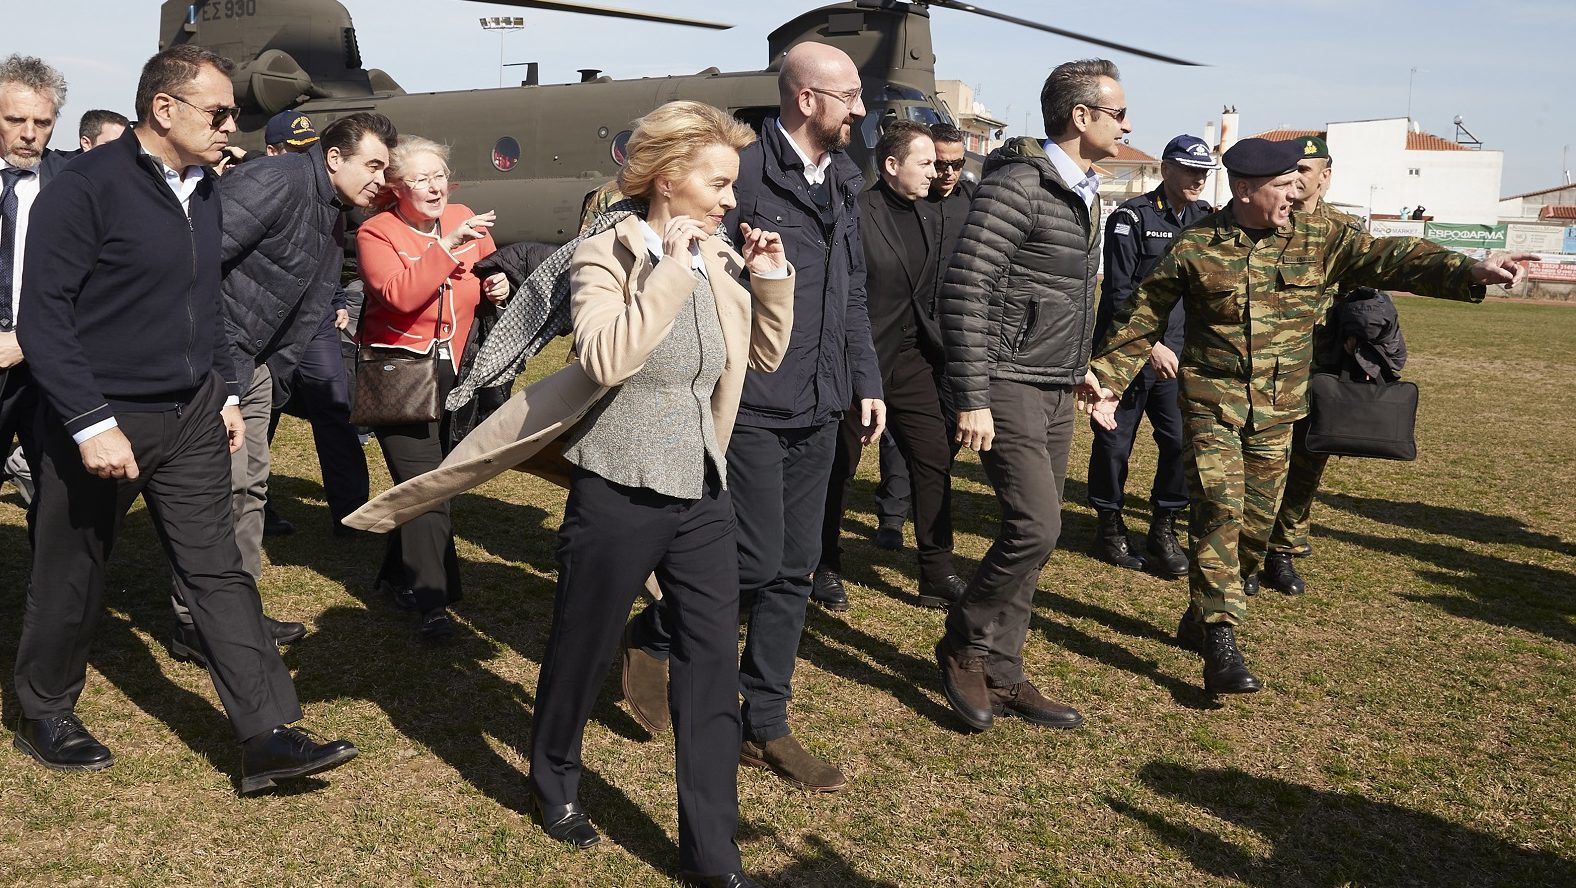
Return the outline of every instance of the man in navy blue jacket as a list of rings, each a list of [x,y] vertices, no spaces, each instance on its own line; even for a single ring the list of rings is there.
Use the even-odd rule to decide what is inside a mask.
[[[277,781],[333,768],[357,755],[349,741],[321,743],[291,724],[303,717],[290,675],[264,626],[255,583],[242,567],[230,515],[230,456],[245,436],[238,404],[239,386],[220,301],[220,206],[205,166],[217,162],[236,125],[230,61],[195,46],[179,45],[153,56],[142,71],[136,98],[138,125],[113,143],[84,155],[59,174],[33,213],[21,303],[29,322],[18,329],[46,409],[39,413],[42,454],[36,479],[33,568],[16,665],[16,688],[22,714],[14,745],[49,768],[94,771],[113,764],[112,752],[90,734],[72,711],[85,683],[88,649],[102,606],[105,567],[124,514],[141,494],[198,631],[209,672],[242,747],[242,793],[266,789]]]
[[[878,439],[885,425],[885,408],[865,300],[865,258],[859,235],[857,197],[864,179],[844,152],[855,120],[864,115],[859,72],[845,52],[807,41],[786,53],[779,78],[781,116],[766,119],[757,142],[741,152],[736,208],[726,216],[722,230],[737,236],[742,224],[779,232],[796,275],[793,331],[787,354],[776,373],[748,372],[727,457],[729,487],[737,514],[742,598],[751,615],[740,667],[744,735],[741,763],[770,769],[796,784],[819,792],[840,790],[847,782],[840,770],[802,747],[787,725],[791,680],[820,548],[820,530],[843,411],[857,410],[864,443]],[[635,618],[625,635],[624,686],[637,720],[653,731],[667,726],[666,660],[671,642],[671,624],[660,601]]]

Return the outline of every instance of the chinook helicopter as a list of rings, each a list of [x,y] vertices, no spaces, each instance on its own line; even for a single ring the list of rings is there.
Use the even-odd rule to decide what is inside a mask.
[[[767,37],[767,69],[727,74],[712,66],[691,75],[615,80],[594,69],[582,69],[580,83],[539,84],[534,64],[520,86],[462,91],[411,93],[380,68],[365,69],[349,12],[338,0],[166,0],[161,9],[160,50],[182,43],[197,44],[236,61],[233,83],[241,114],[236,144],[253,152],[262,148],[262,128],[273,114],[294,108],[310,116],[319,128],[357,110],[389,115],[401,132],[435,135],[452,143],[450,162],[456,178],[484,189],[498,220],[492,234],[501,245],[526,240],[560,244],[576,234],[586,195],[618,172],[634,120],[665,102],[682,99],[712,103],[755,127],[778,109],[777,69],[787,49],[807,39],[830,44],[846,51],[860,69],[867,112],[849,152],[871,174],[869,154],[885,121],[952,122],[951,113],[937,97],[929,15],[933,8],[972,13],[1173,64],[1193,63],[987,10],[956,0],[852,0],[803,13],[775,30]],[[468,0],[512,7],[572,12],[702,28],[727,29],[729,24],[558,0]]]

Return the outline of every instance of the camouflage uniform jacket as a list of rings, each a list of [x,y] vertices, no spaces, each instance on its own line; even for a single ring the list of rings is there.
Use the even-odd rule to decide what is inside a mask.
[[[1255,242],[1237,223],[1229,206],[1185,228],[1131,301],[1114,319],[1114,328],[1091,368],[1105,387],[1121,393],[1144,365],[1174,303],[1184,299],[1187,321],[1179,372],[1184,413],[1206,412],[1227,426],[1261,428],[1294,421],[1308,414],[1307,395],[1315,324],[1324,319],[1338,289],[1360,285],[1474,302],[1483,300],[1484,288],[1471,282],[1472,259],[1418,238],[1372,238],[1359,228],[1318,213],[1294,214],[1288,225]]]

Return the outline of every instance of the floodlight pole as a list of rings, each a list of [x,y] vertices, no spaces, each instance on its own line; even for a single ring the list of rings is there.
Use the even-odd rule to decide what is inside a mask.
[[[479,21],[482,28],[488,31],[497,31],[499,35],[499,80],[498,84],[500,88],[504,85],[504,38],[508,33],[523,30],[525,26],[524,17],[497,16],[493,17],[481,17]]]

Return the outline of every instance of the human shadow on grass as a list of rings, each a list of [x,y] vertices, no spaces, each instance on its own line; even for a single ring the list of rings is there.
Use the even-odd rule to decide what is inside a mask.
[[[348,698],[366,700],[381,708],[397,731],[447,764],[475,788],[502,807],[529,819],[532,802],[525,772],[532,714],[536,701],[531,691],[494,673],[484,665],[500,654],[498,641],[464,630],[445,645],[422,645],[399,616],[348,606],[333,607],[318,618],[318,630],[290,649],[286,658],[297,675],[297,687],[304,703]],[[678,850],[664,832],[631,798],[589,767],[583,774],[579,798],[606,836],[657,869],[672,869]],[[593,713],[593,721],[631,720],[603,693]],[[397,768],[400,763],[363,756],[362,767]],[[519,759],[507,758],[500,750],[512,750]]]
[[[1046,618],[1037,611],[1031,615],[1031,629],[1040,633],[1051,643],[1112,668],[1124,671],[1148,679],[1169,693],[1177,704],[1189,709],[1208,711],[1223,708],[1220,700],[1203,689],[1201,685],[1190,684],[1162,670],[1158,661],[1140,656],[1122,646],[1091,635],[1070,625]],[[1119,623],[1128,619],[1107,611],[1108,617],[1097,621]],[[1088,614],[1105,610],[1094,605],[1083,604],[1080,609]],[[1155,629],[1147,626],[1141,637],[1155,637]]]
[[[751,873],[762,885],[786,888],[841,888],[848,886],[855,888],[897,888],[896,883],[875,879],[860,873],[848,859],[820,837],[812,834],[805,837],[805,844],[811,847],[808,853],[788,851],[795,861],[771,873]],[[786,843],[769,824],[759,821],[741,819],[739,835],[740,841],[763,841],[775,849],[786,849]]]
[[[940,693],[937,663],[927,649],[925,656],[918,656],[902,650],[887,640],[859,629],[839,617],[812,605],[806,624],[807,631],[800,637],[799,656],[826,672],[893,697],[916,713],[947,729],[964,730],[950,709],[938,703],[924,689]],[[853,653],[861,653],[878,666],[871,666]]]
[[[1538,565],[1521,563],[1455,546],[1410,539],[1379,536],[1326,527],[1323,535],[1351,545],[1416,561],[1415,573],[1422,579],[1452,589],[1454,593],[1402,594],[1408,600],[1430,604],[1454,616],[1539,634],[1560,642],[1576,643],[1576,580],[1571,574]]]
[[[1489,886],[1576,884],[1576,863],[1552,853],[1527,850],[1491,835],[1428,814],[1354,794],[1326,791],[1279,779],[1252,775],[1237,769],[1202,769],[1155,761],[1140,770],[1138,777],[1146,787],[1165,797],[1202,809],[1212,816],[1253,831],[1272,847],[1266,857],[1213,832],[1126,801],[1104,797],[1111,809],[1142,824],[1204,872],[1256,886],[1291,886],[1320,888],[1350,885],[1425,886],[1432,888],[1473,888]]]
[[[1418,530],[1486,544],[1511,545],[1544,550],[1568,556],[1576,556],[1576,546],[1556,536],[1531,530],[1521,519],[1472,510],[1421,502],[1389,500],[1322,491],[1318,496],[1321,503],[1363,518],[1384,523],[1407,530]]]

